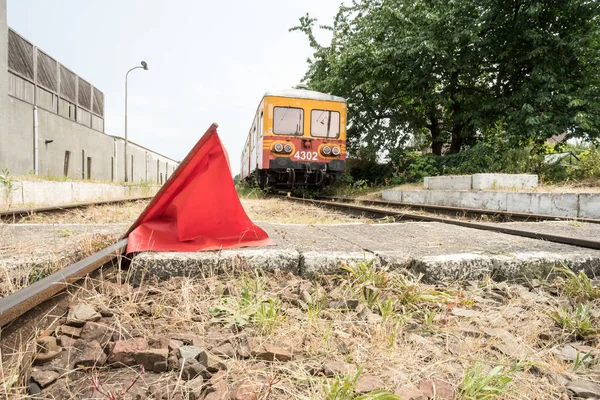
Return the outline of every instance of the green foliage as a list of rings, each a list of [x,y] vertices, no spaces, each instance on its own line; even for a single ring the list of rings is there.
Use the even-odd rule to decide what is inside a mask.
[[[460,398],[467,400],[479,400],[495,398],[504,394],[506,390],[506,386],[513,380],[510,374],[510,370],[502,366],[496,366],[487,373],[482,365],[476,364],[465,372],[461,387]]]
[[[361,285],[370,285],[381,288],[387,286],[388,278],[387,270],[374,266],[374,259],[366,260],[362,262],[351,265],[344,265],[339,268],[345,271],[353,278],[355,282]]]
[[[582,354],[578,351],[572,367],[573,371],[577,371],[581,369],[589,366],[593,363],[594,359],[593,354],[592,356],[592,351],[590,351],[583,356],[579,355]]]
[[[485,139],[487,132],[501,129],[513,147],[538,146],[551,136],[568,133],[570,137],[595,138],[600,137],[600,51],[599,3],[585,0],[510,2],[483,0],[469,1],[357,0],[341,6],[331,26],[332,40],[327,46],[317,43],[313,30],[317,21],[308,15],[300,18],[300,24],[291,30],[304,31],[314,52],[305,78],[311,88],[343,96],[348,100],[349,115],[348,150],[358,158],[373,161],[378,153],[411,147],[417,150],[430,146],[434,154],[441,155],[445,145],[449,153],[456,153]]]
[[[592,306],[592,302],[587,304],[578,304],[576,309],[572,312],[567,311],[565,307],[563,307],[557,311],[553,311],[550,315],[562,329],[571,335],[573,335],[577,338],[583,339],[588,336],[593,335],[599,332],[598,328],[592,323],[590,312]]]
[[[568,297],[575,299],[577,301],[588,301],[600,298],[600,287],[595,286],[590,278],[582,271],[576,273],[567,266],[563,264],[563,267],[556,267],[555,270],[563,274],[563,276],[557,280],[560,287]]]

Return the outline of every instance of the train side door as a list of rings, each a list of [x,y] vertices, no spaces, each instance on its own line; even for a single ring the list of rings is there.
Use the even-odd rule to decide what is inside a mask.
[[[256,165],[257,143],[257,122],[256,115],[251,129],[250,140],[250,145],[251,149],[250,156],[250,171],[254,171],[256,169]]]

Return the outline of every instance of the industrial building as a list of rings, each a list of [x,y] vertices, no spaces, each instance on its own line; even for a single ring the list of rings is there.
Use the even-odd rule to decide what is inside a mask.
[[[7,11],[6,0],[0,0],[0,171],[6,169],[13,175],[35,174],[40,176],[65,177],[72,179],[88,179],[118,182],[125,180],[124,158],[125,139],[104,133],[104,96],[103,92],[56,60],[48,53],[38,48],[7,25]],[[128,180],[132,182],[148,182],[163,183],[174,171],[178,163],[174,160],[129,141],[127,147],[128,166]]]

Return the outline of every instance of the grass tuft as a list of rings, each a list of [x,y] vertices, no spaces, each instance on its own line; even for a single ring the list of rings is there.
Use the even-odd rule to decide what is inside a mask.
[[[562,273],[563,277],[559,280],[559,284],[567,296],[578,301],[587,301],[600,298],[600,287],[595,286],[590,278],[582,271],[576,273],[563,263],[563,267],[556,267],[555,270]]]
[[[591,335],[595,335],[599,331],[592,322],[590,313],[592,306],[591,302],[585,305],[580,303],[573,312],[568,312],[565,307],[563,307],[557,311],[553,311],[550,315],[561,328],[571,335],[573,335],[577,338],[583,339]]]
[[[484,366],[477,363],[465,372],[460,393],[460,398],[467,400],[478,400],[489,399],[501,396],[505,393],[507,385],[512,381],[509,370],[503,366],[497,366],[486,373]]]

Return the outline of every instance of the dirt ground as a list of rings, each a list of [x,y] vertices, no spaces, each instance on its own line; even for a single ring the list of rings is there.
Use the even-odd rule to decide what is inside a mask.
[[[565,276],[553,282],[535,281],[523,285],[499,283],[489,280],[431,285],[422,284],[416,277],[372,268],[368,263],[340,269],[340,274],[307,281],[287,273],[264,274],[256,271],[241,271],[227,275],[172,279],[165,282],[149,282],[137,288],[119,282],[124,276],[101,282],[88,282],[87,288],[73,294],[69,316],[59,316],[59,323],[43,342],[54,341],[60,351],[56,358],[32,367],[30,391],[42,391],[46,398],[191,399],[359,399],[377,399],[376,394],[389,393],[387,399],[565,399],[600,394],[600,341],[598,333],[600,290],[596,283],[577,276]],[[26,389],[14,382],[4,393],[10,398],[20,398]],[[3,365],[4,379],[18,375],[14,365]],[[109,392],[121,397],[106,397]]]

